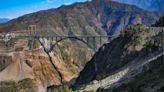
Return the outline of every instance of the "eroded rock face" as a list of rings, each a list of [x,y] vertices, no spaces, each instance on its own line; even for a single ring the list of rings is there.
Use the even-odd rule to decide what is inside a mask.
[[[22,40],[16,40],[15,44],[10,47],[9,48],[6,52],[4,56],[1,56],[3,60],[1,61],[5,60],[8,62],[6,63],[0,63],[2,67],[3,70],[0,71],[0,81],[4,81],[3,82],[11,80],[11,81],[15,81],[17,82],[28,78],[33,80],[32,81],[37,85],[38,85],[38,90],[46,90],[47,86],[54,85],[61,85],[60,77],[59,76],[57,72],[52,66],[46,53],[39,47],[41,46],[34,44],[36,45],[35,48],[29,48],[29,44],[28,43],[24,44],[22,42]],[[79,44],[65,43],[65,42],[59,44],[57,48],[56,46],[50,54],[51,55],[53,63],[57,66],[58,69],[61,73],[63,77],[63,81],[66,82],[68,82],[77,77],[79,73],[84,66],[86,62],[90,59],[92,55],[92,51],[91,51],[84,46],[80,46]],[[24,48],[18,50],[14,48],[21,48],[19,47]],[[24,40],[23,42],[28,42],[28,40],[26,41]],[[18,44],[21,43],[21,45]]]
[[[8,65],[4,70],[0,72],[0,81],[14,80],[17,81],[27,78],[31,78],[33,77],[32,74],[32,69],[28,66],[25,64],[24,59],[24,53],[22,52],[13,52],[15,53],[11,53],[12,60],[13,62]]]

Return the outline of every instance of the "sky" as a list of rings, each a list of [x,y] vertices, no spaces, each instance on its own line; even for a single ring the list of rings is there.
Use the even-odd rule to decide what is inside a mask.
[[[25,14],[31,13],[34,12],[41,10],[49,9],[52,8],[56,8],[62,5],[69,5],[76,2],[83,2],[88,0],[0,0],[0,18],[7,18],[11,19],[16,18]]]

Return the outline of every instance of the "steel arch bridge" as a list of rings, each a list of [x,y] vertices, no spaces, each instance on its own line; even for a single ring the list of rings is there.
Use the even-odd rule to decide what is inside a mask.
[[[66,40],[72,40],[70,41],[76,40],[81,42],[85,44],[90,48],[95,51],[100,47],[101,47],[101,45],[105,43],[104,39],[108,39],[108,36],[35,36],[31,37],[32,36],[28,37],[28,38],[32,39],[30,38],[34,39],[38,39],[39,40],[41,45],[44,45],[43,42],[40,41],[40,39],[45,39],[50,41],[50,43],[54,42],[56,43],[51,44],[50,48],[48,49],[45,50],[47,51],[52,51],[55,46],[59,44],[57,43],[59,43]],[[98,43],[99,45],[100,46],[97,45]]]

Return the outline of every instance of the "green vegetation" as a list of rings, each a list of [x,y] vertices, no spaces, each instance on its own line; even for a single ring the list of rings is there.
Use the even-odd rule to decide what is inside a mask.
[[[127,62],[131,61],[142,52],[142,56],[146,55],[158,50],[160,48],[164,45],[164,41],[163,37],[164,33],[160,30],[156,30],[154,31],[149,29],[149,27],[144,25],[138,24],[134,25],[129,26],[129,28],[121,34],[120,38],[125,39],[126,39],[125,44],[123,49],[124,49],[123,53],[121,59],[122,57],[122,61]]]
[[[157,36],[150,38],[148,42],[147,41],[147,45],[151,46],[151,47],[155,46],[153,47],[163,47],[164,43],[164,32],[161,32],[157,35],[159,36]]]
[[[29,79],[25,79],[20,81],[17,83],[17,90],[20,92],[37,92],[37,89],[38,91],[36,84],[35,86],[34,80]]]
[[[126,50],[124,54],[124,56],[128,55],[129,52],[129,55],[133,55],[130,53],[136,53],[140,51],[141,51],[148,54],[149,53],[157,50],[163,46],[164,44],[164,37],[163,39],[164,34],[163,32],[159,30],[153,31],[154,30],[149,30],[149,26],[148,28],[147,26],[138,24],[139,25],[131,25],[125,33],[123,37],[128,37],[129,39],[127,40],[130,40],[126,42],[129,42],[125,45],[124,49],[125,47]]]
[[[129,44],[127,44],[127,47],[128,51],[132,51],[132,52],[136,51],[140,51],[143,47],[144,48],[145,45],[147,41],[147,37],[151,36],[149,34],[149,32],[148,27],[144,25],[136,24],[138,25],[131,25],[128,30],[128,32],[127,30],[125,36],[129,36],[131,39],[129,40],[131,40]]]
[[[66,85],[58,88],[55,88],[51,89],[51,92],[72,92],[72,89],[71,89],[67,86]]]
[[[8,81],[6,82],[0,82],[0,92],[17,92],[16,84],[17,83],[12,81]]]
[[[10,81],[4,81],[0,82],[0,92],[37,92],[38,89],[37,88],[36,83],[35,85],[34,80],[30,79],[25,79],[18,82]]]

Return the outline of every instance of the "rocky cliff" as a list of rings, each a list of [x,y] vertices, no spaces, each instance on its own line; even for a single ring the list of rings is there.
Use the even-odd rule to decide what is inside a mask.
[[[163,48],[163,30],[156,29],[152,30],[149,28],[145,26],[137,25],[134,26],[132,26],[124,33],[122,33],[122,35],[111,42],[112,43],[104,44],[99,50],[87,64],[81,72],[79,76],[76,81],[75,86],[78,87],[80,86],[78,85],[83,85],[83,86],[92,84],[100,82],[100,84],[110,88],[111,85],[112,87],[112,83],[116,82],[120,80],[120,74],[130,75],[132,74],[127,74],[130,73],[126,71],[125,67],[126,68],[128,69],[129,66],[133,65],[131,61],[135,62],[133,68],[137,66],[140,61],[144,64],[146,64],[142,62],[148,61],[152,61],[150,60],[142,60],[142,58],[145,59],[147,55],[152,55],[151,57],[156,54],[153,54],[153,53],[159,50],[163,52],[164,51],[159,49]],[[105,81],[101,83],[101,81],[103,81],[104,78],[108,78],[109,77],[110,79]],[[127,80],[125,79],[130,77],[124,77],[126,78],[121,77],[122,81]],[[124,66],[125,72],[122,73],[120,69],[122,69]],[[111,78],[116,78],[115,80],[111,80]],[[128,71],[134,70],[131,68]],[[96,80],[99,82],[94,82],[94,80]],[[93,88],[96,88],[97,86],[94,86]],[[136,70],[132,75],[135,74]],[[89,88],[91,87],[91,89],[92,89],[92,86],[91,85]],[[138,70],[142,68],[138,68]],[[101,87],[102,86],[98,86],[99,87]]]

